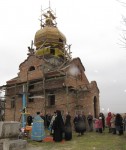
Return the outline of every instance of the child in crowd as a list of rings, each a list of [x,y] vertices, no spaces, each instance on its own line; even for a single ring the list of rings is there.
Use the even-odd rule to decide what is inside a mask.
[[[102,117],[99,117],[99,122],[98,123],[99,129],[99,133],[102,133],[103,132],[103,128]]]
[[[94,127],[96,132],[100,131],[99,130],[99,119],[95,118],[94,123]]]
[[[99,117],[99,119],[95,118],[94,123],[94,127],[96,132],[102,133],[103,132],[103,128],[102,117]]]

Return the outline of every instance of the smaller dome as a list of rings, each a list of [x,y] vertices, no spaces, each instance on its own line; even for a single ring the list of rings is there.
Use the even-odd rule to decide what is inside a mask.
[[[58,46],[66,44],[66,37],[61,33],[57,27],[51,25],[50,27],[49,25],[51,20],[47,18],[46,22],[46,26],[36,32],[34,40],[34,44],[36,47],[37,50],[39,48],[43,45],[41,44],[45,45],[50,44],[51,46],[52,42],[54,44],[60,45]]]
[[[53,22],[51,18],[46,18],[46,21],[45,22],[47,26],[52,26],[53,24]]]

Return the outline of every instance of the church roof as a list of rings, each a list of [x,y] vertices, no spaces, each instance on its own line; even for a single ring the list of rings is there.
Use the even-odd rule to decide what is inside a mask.
[[[66,38],[60,31],[57,27],[56,18],[56,16],[52,9],[49,7],[47,10],[42,12],[41,17],[41,29],[36,32],[34,40],[34,45],[36,46],[36,50],[37,49],[44,46],[48,46],[49,45],[47,44],[52,44],[50,45],[49,46],[53,45],[51,46],[54,46],[54,44],[60,45],[61,47],[61,44],[65,44],[66,42]]]
[[[36,47],[37,48],[41,47],[42,44],[43,46],[47,44],[47,43],[56,44],[60,44],[60,41],[64,41],[62,42],[66,43],[66,37],[62,34],[64,33],[61,33],[57,27],[53,26],[45,26],[45,27],[37,31],[35,35],[34,42],[34,43]]]

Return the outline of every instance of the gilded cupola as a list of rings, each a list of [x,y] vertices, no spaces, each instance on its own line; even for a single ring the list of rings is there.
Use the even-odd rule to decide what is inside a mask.
[[[36,32],[34,40],[34,44],[36,47],[36,55],[39,56],[56,56],[62,58],[66,58],[66,55],[67,53],[65,49],[66,47],[66,38],[62,32],[57,28],[56,17],[55,13],[51,10],[50,6],[49,8],[42,11],[41,18],[41,29]]]

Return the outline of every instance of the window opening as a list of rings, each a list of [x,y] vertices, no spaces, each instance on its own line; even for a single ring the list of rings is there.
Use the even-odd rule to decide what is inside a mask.
[[[32,65],[29,69],[29,71],[34,71],[35,69],[34,65],[33,67]]]
[[[55,95],[51,94],[51,96],[50,94],[48,98],[49,106],[54,106],[55,104]]]
[[[34,85],[29,85],[29,90],[34,89]]]
[[[50,48],[50,54],[55,55],[55,49],[54,48]]]
[[[11,101],[11,108],[15,108],[15,100],[13,98]]]

